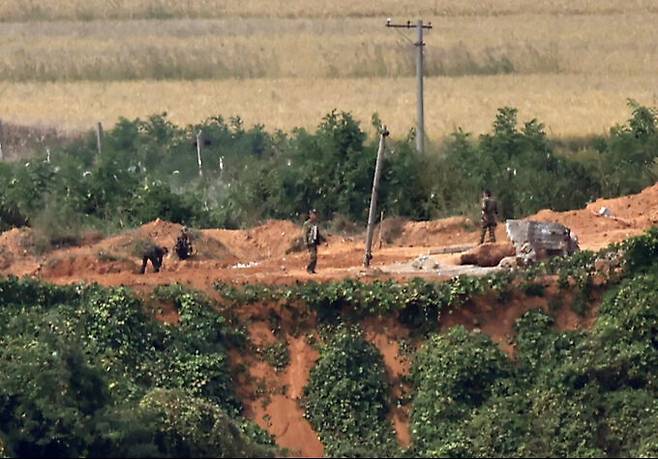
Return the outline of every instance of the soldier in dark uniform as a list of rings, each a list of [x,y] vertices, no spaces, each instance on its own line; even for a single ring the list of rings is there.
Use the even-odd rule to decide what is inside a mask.
[[[307,272],[311,274],[315,274],[315,270],[317,263],[317,246],[321,243],[325,241],[325,238],[320,234],[318,226],[318,212],[314,209],[309,212],[309,219],[304,222],[303,227],[303,238],[306,246],[309,252],[309,256],[310,260],[307,266]]]
[[[168,255],[168,249],[157,245],[153,245],[153,246],[144,251],[142,262],[142,265],[140,273],[144,274],[146,270],[147,262],[150,260],[155,272],[159,272],[162,265],[164,256]]]
[[[489,231],[489,238],[490,242],[496,242],[495,231],[497,224],[498,210],[496,201],[492,196],[490,190],[484,190],[481,206],[481,222],[482,226],[480,244],[483,244],[487,230]]]
[[[193,253],[193,249],[192,244],[190,239],[190,235],[187,227],[183,227],[180,234],[177,239],[175,245],[174,249],[179,259],[184,260],[188,259]]]

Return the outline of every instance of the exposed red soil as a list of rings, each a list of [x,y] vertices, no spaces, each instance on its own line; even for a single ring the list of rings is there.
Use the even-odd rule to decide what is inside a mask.
[[[294,456],[309,457],[322,457],[324,449],[316,433],[304,416],[300,401],[311,370],[319,356],[318,352],[309,344],[305,335],[293,336],[290,332],[298,327],[299,323],[292,322],[297,318],[289,310],[280,306],[250,305],[237,312],[241,319],[249,322],[248,328],[251,342],[255,346],[269,346],[282,339],[288,348],[290,356],[290,362],[283,372],[279,373],[252,350],[245,351],[231,350],[230,355],[233,368],[246,367],[246,372],[238,372],[236,376],[237,380],[238,394],[245,406],[245,415],[274,436],[279,446],[290,450]],[[271,321],[275,318],[276,335]]]
[[[585,316],[578,315],[571,307],[574,301],[573,294],[568,291],[560,290],[557,285],[557,279],[550,277],[544,281],[545,290],[543,296],[527,296],[514,289],[510,297],[502,301],[497,299],[490,295],[480,297],[458,308],[443,315],[440,322],[442,330],[447,330],[457,325],[461,325],[470,330],[478,330],[490,337],[504,352],[511,356],[515,356],[515,350],[513,344],[515,333],[514,327],[516,320],[529,310],[541,309],[551,314],[555,320],[555,328],[564,331],[568,330],[589,329],[596,319],[601,298],[599,293],[595,292],[592,297],[589,307]]]
[[[34,237],[32,231],[26,228],[19,229],[15,228],[0,234],[0,274],[29,275],[37,269],[38,263],[34,251]]]
[[[370,318],[364,321],[362,325],[367,340],[377,347],[383,358],[386,369],[388,381],[391,386],[391,411],[389,417],[392,422],[399,444],[405,448],[411,445],[411,434],[409,426],[409,407],[405,405],[400,405],[396,402],[410,389],[404,382],[403,378],[409,375],[411,364],[410,360],[402,351],[400,347],[401,341],[409,339],[410,330],[391,317],[386,318]]]
[[[167,257],[162,273],[140,276],[137,272],[141,260],[135,255],[134,246],[140,240],[148,239],[171,248],[182,226],[157,220],[137,229],[79,247],[57,250],[40,257],[34,254],[30,231],[15,229],[0,235],[0,274],[37,275],[52,282],[65,283],[80,281],[99,282],[106,285],[123,285],[134,286],[178,282],[206,289],[217,279],[239,282],[282,283],[311,279],[328,280],[359,276],[363,258],[363,235],[350,237],[330,236],[328,245],[319,247],[318,276],[309,276],[304,270],[307,258],[306,252],[286,253],[300,235],[300,226],[290,222],[272,221],[248,230],[204,230],[196,232],[194,241],[198,254],[193,260],[181,261],[174,256]],[[641,233],[658,221],[658,184],[639,194],[610,200],[599,200],[580,210],[558,213],[546,209],[529,218],[538,220],[559,222],[569,227],[579,239],[582,248],[596,249]],[[408,222],[398,219],[385,220],[385,232],[397,235],[391,243],[385,243],[381,249],[375,246],[373,268],[397,262],[407,262],[435,247],[474,243],[479,240],[479,230],[465,217],[452,217],[428,222]],[[615,219],[595,215],[603,205],[611,210]],[[506,241],[505,227],[502,223],[496,230],[498,240]],[[388,225],[397,224],[395,232]],[[376,271],[369,276],[378,276]]]
[[[44,255],[36,255],[30,229],[13,230],[0,234],[0,274],[34,275],[53,283],[95,282],[108,286],[129,286],[140,292],[149,292],[157,285],[179,283],[216,295],[211,285],[216,281],[244,283],[286,284],[311,280],[326,281],[356,276],[366,281],[386,277],[404,280],[418,276],[440,279],[432,273],[396,275],[384,274],[376,269],[397,262],[408,262],[436,247],[476,243],[479,239],[478,227],[462,216],[428,222],[408,222],[398,219],[387,220],[392,227],[386,228],[383,247],[374,246],[373,270],[362,272],[364,235],[349,237],[331,235],[327,246],[319,247],[318,275],[309,275],[304,270],[307,259],[306,252],[287,253],[301,233],[300,226],[290,222],[272,221],[248,230],[204,230],[196,232],[194,242],[199,256],[184,262],[168,256],[162,272],[139,275],[137,271],[141,260],[134,253],[135,243],[146,238],[171,248],[182,226],[159,220],[103,240],[89,239],[80,247],[56,250]],[[250,338],[257,345],[269,345],[279,340],[286,340],[292,363],[282,372],[278,373],[258,356],[231,350],[231,359],[234,366],[245,365],[246,371],[237,373],[239,393],[247,408],[247,415],[275,435],[280,446],[288,447],[305,456],[321,456],[323,448],[298,403],[312,367],[318,356],[304,334],[314,331],[314,319],[279,305],[251,305],[235,312],[241,319],[250,321]],[[559,222],[570,228],[579,239],[581,248],[596,249],[641,233],[658,222],[658,184],[639,194],[610,200],[599,200],[580,210],[565,212],[541,211],[530,219]],[[441,318],[441,327],[445,329],[458,324],[487,333],[506,352],[513,356],[512,338],[514,322],[525,312],[534,308],[548,309],[560,300],[565,304],[552,312],[556,318],[556,329],[567,330],[590,327],[596,316],[596,307],[585,317],[580,317],[569,308],[574,299],[557,289],[554,280],[548,279],[544,297],[528,297],[516,292],[504,306],[492,297],[480,298]],[[393,389],[392,398],[397,400],[406,388],[399,383],[409,370],[409,364],[400,348],[400,342],[408,336],[408,330],[393,321],[373,320],[363,323],[367,337],[382,353]],[[410,440],[407,407],[394,406],[391,418],[401,445],[408,445]],[[172,305],[164,305],[156,314],[159,320],[177,324],[178,316]],[[279,317],[282,328],[274,335],[271,320],[272,313]],[[611,210],[614,219],[595,215],[602,206]],[[505,227],[501,223],[495,232],[499,241],[506,241]],[[441,260],[448,264],[458,262],[458,256],[445,256]]]

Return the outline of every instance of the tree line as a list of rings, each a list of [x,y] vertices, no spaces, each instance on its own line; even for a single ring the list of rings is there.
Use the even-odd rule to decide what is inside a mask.
[[[0,224],[3,229],[23,225],[47,227],[52,236],[74,235],[91,228],[117,229],[138,225],[159,217],[192,226],[235,228],[248,226],[268,218],[300,220],[309,208],[317,208],[325,219],[342,218],[363,224],[366,220],[378,139],[371,137],[350,113],[334,111],[323,117],[316,130],[269,131],[262,125],[246,127],[242,118],[212,117],[196,125],[177,126],[162,113],[143,120],[121,119],[103,135],[102,154],[98,154],[94,131],[73,141],[53,147],[49,154],[35,152],[32,159],[0,164]],[[629,101],[630,119],[611,128],[608,134],[580,139],[550,139],[543,124],[535,119],[520,124],[516,108],[504,107],[497,112],[490,131],[478,137],[460,128],[448,138],[432,144],[423,156],[415,152],[413,134],[388,142],[379,204],[387,215],[423,220],[461,213],[475,218],[478,208],[478,196],[485,187],[497,194],[502,214],[507,218],[523,216],[545,208],[564,210],[579,208],[597,197],[612,197],[637,192],[655,182],[658,142],[656,109]],[[198,172],[196,133],[202,131],[199,148],[203,175]],[[380,125],[375,113],[372,124]]]

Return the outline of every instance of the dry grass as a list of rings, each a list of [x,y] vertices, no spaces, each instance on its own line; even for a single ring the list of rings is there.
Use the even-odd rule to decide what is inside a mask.
[[[234,19],[223,20],[178,20],[69,22],[4,24],[0,29],[0,81],[71,81],[82,80],[109,81],[133,79],[315,78],[394,77],[412,76],[415,71],[413,47],[398,33],[383,26],[384,18],[315,19]],[[658,49],[656,45],[658,13],[559,16],[523,14],[512,16],[434,18],[435,29],[427,37],[426,76],[487,75],[509,73],[567,73],[625,75],[649,74],[658,71]]]
[[[314,127],[322,115],[333,108],[352,111],[366,124],[375,110],[401,136],[415,122],[414,56],[412,48],[398,32],[382,27],[387,15],[406,20],[422,15],[436,27],[427,37],[426,120],[431,137],[443,136],[458,126],[477,132],[488,130],[497,107],[508,104],[519,107],[524,118],[538,117],[552,129],[554,135],[575,136],[601,132],[627,116],[626,99],[632,97],[643,103],[654,104],[658,76],[658,4],[652,0],[491,0],[456,2],[449,0],[335,0],[331,2],[313,0],[0,0],[0,65],[0,119],[29,124],[38,123],[73,129],[88,128],[98,119],[110,126],[119,116],[138,117],[168,110],[175,122],[192,123],[214,114],[240,115],[250,123],[260,122],[271,128]]]
[[[323,115],[333,108],[350,111],[368,127],[371,114],[377,111],[395,136],[402,137],[413,124],[415,117],[415,87],[413,78],[383,79],[322,79],[304,80],[302,85],[298,79],[197,81],[193,82],[102,82],[6,84],[2,96],[2,116],[20,123],[36,123],[62,126],[71,129],[90,128],[97,119],[110,126],[119,116],[134,117],[167,111],[173,120],[180,123],[194,123],[212,114],[239,115],[249,124],[262,122],[269,128],[289,129],[296,126],[314,127]],[[428,135],[435,139],[461,126],[470,131],[481,132],[489,130],[497,108],[506,105],[519,107],[521,119],[538,118],[550,128],[549,132],[556,136],[575,136],[605,132],[610,126],[627,118],[626,97],[632,97],[645,104],[656,104],[655,92],[658,87],[658,74],[649,76],[612,79],[605,75],[504,75],[487,77],[429,78],[426,82],[426,119]]]
[[[98,19],[173,18],[183,17],[200,18],[212,18],[232,16],[251,17],[357,17],[387,15],[477,16],[488,15],[508,15],[523,12],[546,14],[606,14],[629,11],[656,11],[657,7],[653,0],[542,0],[473,0],[458,2],[451,0],[370,0],[366,1],[340,0],[324,1],[314,0],[3,0],[0,4],[0,21],[61,20],[65,19],[86,21]]]

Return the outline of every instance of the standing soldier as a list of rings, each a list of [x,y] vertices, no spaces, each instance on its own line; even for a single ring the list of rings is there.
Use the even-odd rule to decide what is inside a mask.
[[[307,272],[311,274],[315,274],[315,270],[317,263],[317,246],[321,243],[325,241],[325,238],[320,234],[318,226],[318,215],[317,210],[314,209],[309,212],[309,218],[303,223],[303,236],[305,244],[309,252],[310,260],[307,266]]]
[[[481,207],[482,214],[481,219],[482,226],[480,244],[484,244],[485,235],[488,228],[490,242],[496,242],[495,235],[495,231],[497,224],[498,210],[496,200],[491,195],[491,190],[484,190]]]
[[[141,274],[145,274],[147,264],[149,260],[150,260],[155,272],[159,272],[162,266],[164,256],[168,254],[168,249],[157,245],[153,245],[144,251],[142,259],[142,266],[140,272]]]
[[[179,259],[184,260],[188,259],[193,253],[193,249],[188,228],[187,227],[183,227],[180,234],[177,239],[175,244],[174,249]]]

